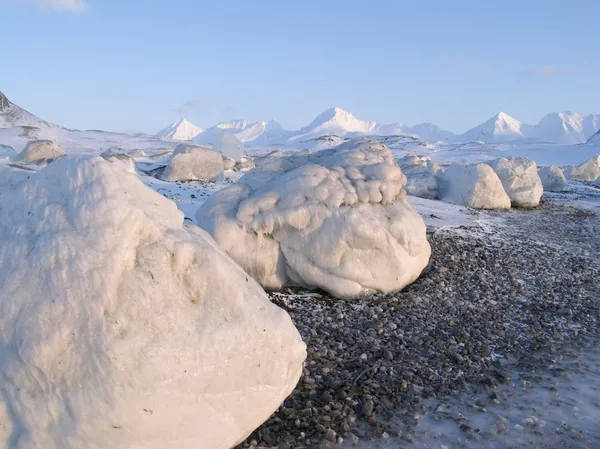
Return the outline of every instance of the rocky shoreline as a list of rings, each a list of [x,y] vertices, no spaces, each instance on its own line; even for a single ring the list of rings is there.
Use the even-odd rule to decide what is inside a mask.
[[[597,229],[598,216],[549,199],[533,211],[512,211],[501,219],[502,223],[489,229],[441,229],[429,236],[433,252],[430,265],[420,279],[401,292],[389,296],[379,295],[359,301],[340,301],[322,292],[311,292],[294,289],[270,294],[272,301],[288,311],[309,349],[303,377],[292,394],[272,417],[239,446],[291,448],[326,447],[341,443],[357,443],[391,437],[410,439],[425,400],[455,393],[467,385],[478,384],[490,389],[511,379],[505,368],[506,360],[544,361],[544,355],[559,352],[565,345],[595,339],[600,329],[600,262],[593,257],[599,253],[599,240],[588,232]]]

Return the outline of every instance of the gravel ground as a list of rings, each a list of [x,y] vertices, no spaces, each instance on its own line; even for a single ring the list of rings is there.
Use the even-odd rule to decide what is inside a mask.
[[[600,240],[598,236],[598,217],[591,211],[570,206],[567,197],[553,196],[535,210],[498,213],[479,212],[485,219],[497,224],[485,229],[441,229],[430,236],[433,252],[430,265],[418,280],[401,292],[389,296],[379,295],[360,301],[340,301],[324,293],[291,289],[271,294],[272,301],[288,311],[308,346],[308,356],[303,376],[293,393],[273,416],[238,447],[256,446],[285,448],[328,447],[338,443],[372,446],[366,442],[395,438],[405,442],[413,439],[420,417],[430,401],[458,395],[474,387],[492,389],[511,381],[510,364],[525,363],[532,369],[543,364],[570,345],[595,341],[600,329]],[[475,432],[464,422],[464,432]]]

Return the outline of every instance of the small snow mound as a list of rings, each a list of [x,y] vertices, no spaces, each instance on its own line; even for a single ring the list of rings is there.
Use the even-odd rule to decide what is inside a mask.
[[[586,161],[578,166],[573,167],[569,168],[566,172],[568,179],[572,179],[578,181],[582,181],[593,182],[600,178],[600,155],[597,155]]]
[[[222,179],[224,168],[222,154],[207,148],[195,145],[183,144],[179,144],[175,149],[171,158],[162,176],[165,181],[185,181],[192,180],[215,181]]]
[[[253,160],[251,159],[243,158],[242,161],[238,162],[233,169],[235,171],[242,172],[246,172],[251,170],[255,168],[255,164]]]
[[[509,209],[511,205],[511,200],[505,191],[501,182],[498,176],[490,166],[485,164],[473,164],[467,165],[453,164],[440,175],[438,179],[439,195],[443,201],[464,205],[474,208],[489,209]]]
[[[538,173],[542,182],[544,191],[555,192],[560,192],[564,190],[566,186],[566,178],[563,171],[561,167],[555,166],[545,166],[539,168]]]
[[[442,170],[440,166],[434,163],[428,157],[420,157],[414,154],[410,154],[396,160],[403,173],[407,178],[407,182],[404,187],[408,195],[424,198],[435,199],[438,197],[438,185],[437,176]]]
[[[23,150],[17,155],[14,161],[25,164],[44,165],[57,158],[65,155],[65,153],[59,145],[49,140],[29,141]]]
[[[297,383],[306,353],[305,346],[286,312],[273,305],[263,290],[226,255],[203,229],[183,224],[183,216],[174,203],[147,187],[136,177],[99,158],[64,158],[8,187],[0,175],[0,335],[0,372],[3,393],[0,397],[0,422],[13,447],[54,449],[65,448],[192,448],[221,449],[235,446],[272,414]]]
[[[387,147],[372,139],[357,139],[334,149],[309,154],[280,157],[247,173],[238,183],[222,190],[206,201],[196,214],[198,224],[209,232],[226,251],[253,277],[266,288],[275,289],[290,285],[321,288],[340,298],[355,298],[378,292],[397,291],[415,280],[428,263],[430,252],[423,220],[408,202],[403,187],[406,180]]]
[[[536,163],[530,159],[522,157],[510,158],[499,158],[488,163],[494,170],[500,179],[505,191],[511,200],[512,206],[527,208],[536,207],[539,203],[543,193],[543,186],[538,172]]]

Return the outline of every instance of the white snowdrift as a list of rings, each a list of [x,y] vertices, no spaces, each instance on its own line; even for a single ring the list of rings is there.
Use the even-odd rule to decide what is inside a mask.
[[[224,156],[232,159],[237,162],[241,162],[243,155],[243,143],[238,140],[235,136],[231,134],[226,131],[221,131],[217,140],[214,146],[214,150],[220,153]]]
[[[438,197],[438,187],[437,176],[442,170],[440,166],[434,163],[428,157],[420,157],[416,155],[408,155],[396,160],[403,173],[407,178],[407,182],[404,187],[408,195],[424,198],[435,199]]]
[[[192,180],[215,181],[222,178],[224,168],[222,154],[200,146],[185,144],[179,144],[175,149],[162,177],[167,181],[183,181]]]
[[[272,162],[248,172],[238,183],[222,190],[206,201],[196,214],[198,224],[209,232],[224,249],[253,277],[266,288],[275,289],[288,285],[319,287],[341,298],[353,298],[377,292],[391,292],[402,288],[416,279],[429,261],[430,251],[423,220],[408,202],[402,188],[405,178],[395,162],[390,150],[376,141],[368,139],[358,139],[333,149],[306,155],[275,158]]]
[[[542,182],[544,191],[555,192],[559,192],[565,189],[566,185],[566,178],[563,171],[561,167],[555,166],[545,166],[538,169],[538,174]]]
[[[465,205],[473,208],[490,209],[508,209],[511,205],[511,201],[509,197],[506,193],[498,176],[490,166],[485,164],[473,164],[467,165],[453,164],[440,175],[438,179],[439,195],[441,200],[457,204]]]
[[[500,179],[505,191],[511,200],[511,204],[517,207],[530,208],[538,205],[543,193],[543,187],[542,182],[538,174],[537,165],[533,160],[523,157],[499,158],[488,163],[494,170]]]
[[[566,171],[567,177],[574,180],[578,181],[582,181],[593,182],[600,178],[600,155],[597,155],[583,163],[578,166],[572,167]]]
[[[65,157],[27,178],[18,172],[7,186],[0,175],[0,336],[0,447],[57,449],[138,448],[150,449],[183,448],[230,449],[270,416],[294,387],[301,373],[306,348],[288,315],[270,302],[264,291],[223,252],[203,229],[183,224],[183,216],[175,204],[143,185],[138,178],[99,158],[76,159]]]
[[[65,155],[65,153],[59,145],[49,140],[38,140],[28,142],[24,149],[17,155],[14,161],[25,164],[45,165],[49,161]]]

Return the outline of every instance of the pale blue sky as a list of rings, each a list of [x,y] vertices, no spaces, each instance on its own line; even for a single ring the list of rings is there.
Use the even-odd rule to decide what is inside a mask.
[[[600,113],[600,0],[509,0],[422,0],[418,1],[382,0],[237,0],[223,1],[177,0],[0,0],[2,35],[0,42],[0,88],[10,99],[43,118],[70,127],[155,132],[182,116],[205,128],[225,119],[242,118],[251,121],[275,118],[292,130],[307,124],[323,110],[335,104],[354,113],[358,118],[386,123],[399,122],[411,125],[428,120],[454,132],[466,131],[501,110],[527,123],[537,123],[544,113],[569,109],[585,113]]]

